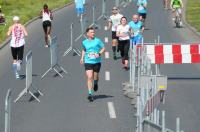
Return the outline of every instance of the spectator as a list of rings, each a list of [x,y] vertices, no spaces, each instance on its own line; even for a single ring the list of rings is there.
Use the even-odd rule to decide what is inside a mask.
[[[0,23],[5,23],[5,17],[3,16],[5,16],[2,11],[1,6],[0,8]]]

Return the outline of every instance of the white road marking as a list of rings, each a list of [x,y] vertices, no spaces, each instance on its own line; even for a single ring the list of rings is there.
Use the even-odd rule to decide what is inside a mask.
[[[109,59],[109,52],[105,52],[105,58],[108,59]]]
[[[108,43],[108,37],[105,37],[105,41],[104,39],[105,43]]]
[[[115,119],[116,118],[116,114],[115,109],[113,102],[108,102],[108,109],[110,117],[110,118]]]
[[[105,79],[106,81],[110,81],[110,73],[111,72],[107,71],[105,73]]]
[[[104,30],[107,31],[108,29],[107,25],[106,27],[105,25]]]

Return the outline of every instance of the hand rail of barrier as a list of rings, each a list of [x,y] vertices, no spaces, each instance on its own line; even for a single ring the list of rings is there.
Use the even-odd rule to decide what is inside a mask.
[[[11,91],[12,90],[8,89],[5,100],[5,122],[4,126],[5,124],[4,128],[4,132],[10,132],[10,125],[11,111]]]
[[[104,20],[107,20],[109,18],[106,14],[106,0],[102,0],[102,9],[101,16],[98,16],[100,17],[96,20],[98,21],[102,18],[104,18]]]

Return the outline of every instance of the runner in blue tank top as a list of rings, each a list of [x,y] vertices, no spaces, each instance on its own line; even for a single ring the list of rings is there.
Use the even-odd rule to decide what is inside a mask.
[[[142,35],[143,31],[144,33],[144,28],[142,22],[138,20],[138,15],[133,15],[132,20],[133,21],[129,22],[130,30],[131,30],[132,44],[137,45],[135,44],[141,43]]]
[[[138,13],[140,21],[142,21],[144,23],[146,18],[147,12],[147,0],[138,0],[137,4],[138,8]]]

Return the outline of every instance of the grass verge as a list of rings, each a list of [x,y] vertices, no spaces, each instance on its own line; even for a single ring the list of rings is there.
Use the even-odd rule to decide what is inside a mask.
[[[200,32],[200,0],[187,0],[186,15],[186,19],[188,23],[192,26],[197,29],[198,32]]]
[[[16,15],[20,16],[20,20],[23,24],[30,20],[31,19],[39,15],[39,13],[43,7],[43,4],[46,3],[48,4],[50,10],[51,9],[52,9],[63,6],[68,3],[72,1],[73,0],[2,0],[0,3],[2,10],[5,15],[6,21],[7,21],[7,25],[6,26],[2,25],[0,25],[0,45],[6,38],[6,33],[8,29],[8,28],[12,23],[12,19],[14,15]],[[5,1],[6,1],[6,4],[2,2]]]

